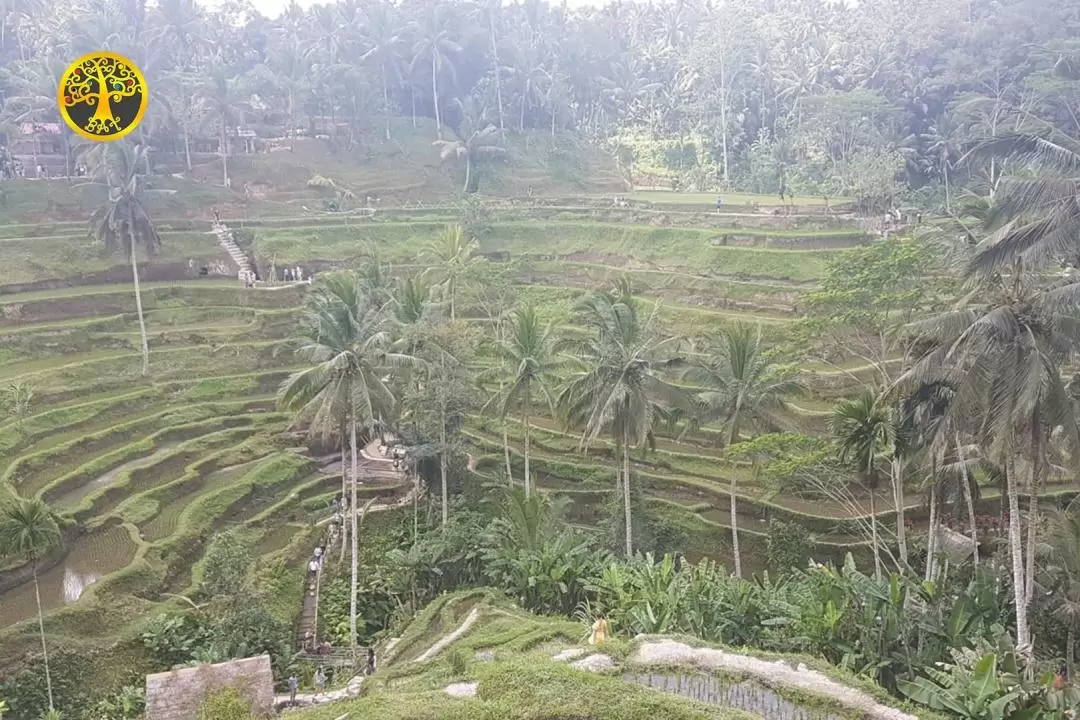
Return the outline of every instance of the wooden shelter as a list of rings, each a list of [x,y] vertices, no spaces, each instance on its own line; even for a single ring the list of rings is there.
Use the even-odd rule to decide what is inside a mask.
[[[205,699],[217,692],[234,687],[244,699],[250,702],[253,717],[270,717],[274,712],[273,678],[269,655],[265,655],[215,664],[207,664],[186,668],[175,668],[171,671],[147,675],[145,720],[191,720],[197,716],[198,709]]]

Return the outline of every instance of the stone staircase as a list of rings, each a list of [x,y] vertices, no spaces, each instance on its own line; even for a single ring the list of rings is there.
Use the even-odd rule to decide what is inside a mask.
[[[212,227],[212,232],[216,237],[219,245],[231,258],[238,269],[238,277],[254,277],[253,269],[247,257],[234,240],[231,231],[227,226],[221,223],[215,223]]]

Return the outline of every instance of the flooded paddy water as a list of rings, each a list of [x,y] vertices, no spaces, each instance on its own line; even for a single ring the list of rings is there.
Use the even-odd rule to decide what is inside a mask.
[[[83,595],[87,588],[107,575],[127,566],[134,557],[136,548],[126,528],[118,525],[82,536],[73,542],[64,561],[38,576],[43,611],[47,612],[74,604]],[[32,579],[0,595],[0,629],[36,616],[37,609]]]

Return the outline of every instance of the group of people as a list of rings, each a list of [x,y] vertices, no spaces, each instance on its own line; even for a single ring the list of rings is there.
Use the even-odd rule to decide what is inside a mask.
[[[304,272],[302,268],[297,266],[293,268],[286,267],[282,270],[281,279],[282,281],[291,282],[293,281],[300,282],[304,281]]]
[[[317,667],[313,678],[314,690],[314,694],[317,698],[324,692],[328,678],[327,673],[322,666]],[[295,671],[288,679],[288,686],[290,697],[290,703],[293,707],[297,705],[296,699],[300,683]],[[364,670],[364,674],[369,676],[375,673],[376,669],[376,658],[374,648],[370,647],[367,650],[367,656]]]
[[[391,446],[383,445],[379,445],[379,453],[384,457],[391,457],[393,460],[393,465],[394,469],[401,469],[405,462],[407,457],[407,452],[404,446],[397,445]]]

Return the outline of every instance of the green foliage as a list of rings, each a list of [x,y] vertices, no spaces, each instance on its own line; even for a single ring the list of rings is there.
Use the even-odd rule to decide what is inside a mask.
[[[146,701],[144,688],[137,686],[125,686],[118,692],[98,702],[85,716],[85,720],[134,720],[141,717],[145,708]]]
[[[524,606],[543,612],[570,613],[584,597],[586,578],[608,559],[606,554],[597,554],[588,539],[566,528],[561,517],[566,505],[566,500],[549,501],[536,494],[527,499],[522,491],[516,488],[505,492],[500,511],[490,525],[484,553],[484,573],[488,579],[518,597]]]
[[[477,240],[481,240],[491,235],[494,229],[492,224],[493,216],[491,211],[487,204],[474,193],[469,193],[464,196],[460,204],[458,220],[466,237]]]
[[[244,699],[236,688],[228,688],[213,693],[206,697],[200,705],[195,716],[195,720],[254,720],[251,710],[250,702]]]
[[[469,665],[469,658],[465,651],[459,647],[452,647],[446,654],[446,663],[453,677],[464,677],[468,671]]]
[[[928,279],[942,258],[931,246],[911,238],[895,236],[889,239],[845,251],[831,260],[820,289],[806,294],[801,301],[808,315],[796,325],[794,340],[805,347],[838,359],[837,353],[828,344],[850,347],[850,354],[880,363],[890,358],[902,340],[903,327],[921,313],[941,303],[939,282]]]
[[[802,526],[796,523],[779,520],[774,518],[769,521],[767,533],[767,557],[769,567],[781,571],[791,568],[799,568],[806,564],[808,558],[813,557],[814,547],[809,532]]]
[[[209,641],[209,630],[203,626],[198,615],[178,615],[160,614],[151,619],[141,634],[141,641],[157,663],[164,667],[168,667],[189,662],[193,659],[197,651]]]
[[[254,559],[251,545],[237,530],[215,535],[211,541],[203,562],[203,591],[210,597],[232,597],[244,601],[245,590],[250,586],[249,573]]]
[[[1054,674],[1048,674],[1035,683],[1026,679],[1024,665],[1018,660],[1007,636],[1002,636],[997,650],[991,650],[987,643],[978,643],[976,650],[953,651],[953,663],[943,664],[943,669],[925,668],[928,677],[919,677],[911,681],[899,681],[899,690],[911,700],[934,710],[973,720],[1059,720],[1069,716],[1080,703],[1080,692],[1074,687],[1054,688]]]

